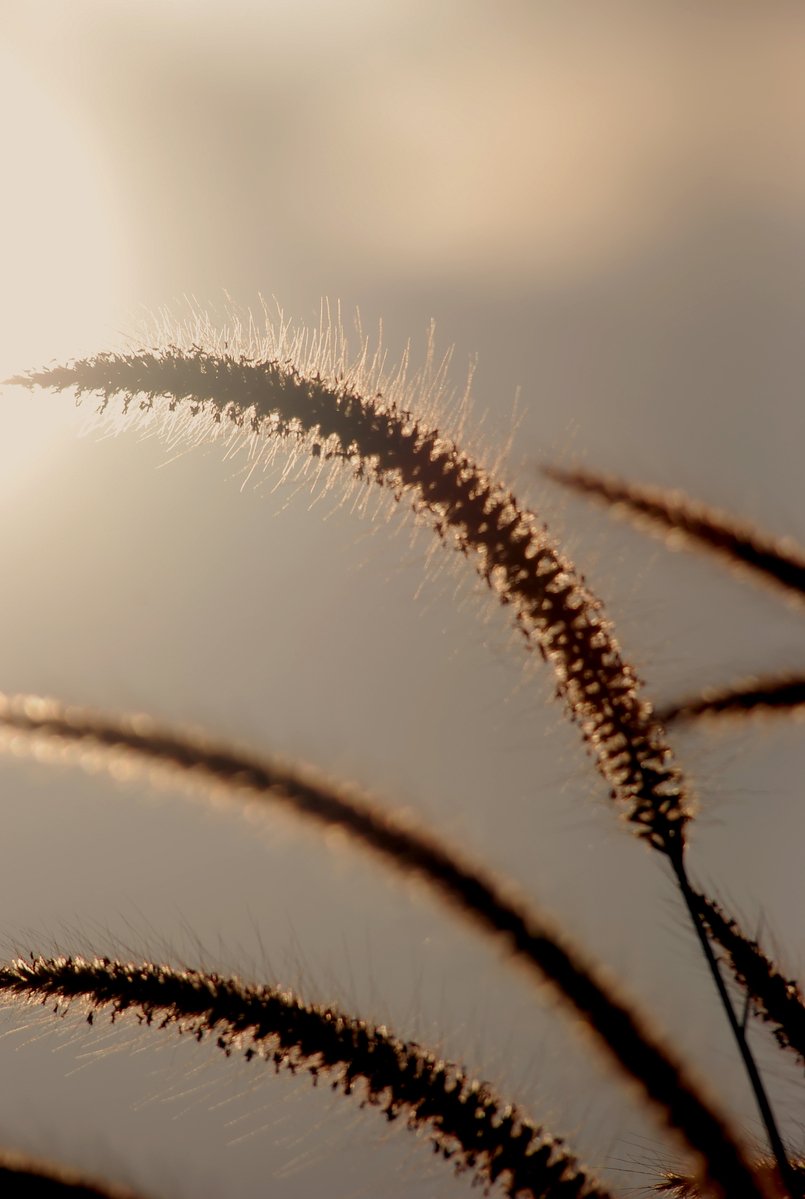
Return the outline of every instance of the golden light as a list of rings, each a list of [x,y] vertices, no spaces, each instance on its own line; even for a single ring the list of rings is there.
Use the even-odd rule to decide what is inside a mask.
[[[5,53],[0,56],[0,110],[3,114],[4,187],[0,207],[0,261],[3,265],[0,292],[0,379],[60,356],[70,357],[108,341],[119,301],[124,240],[116,223],[109,181],[104,178],[99,159],[69,112],[56,103],[41,82]],[[0,439],[0,480],[4,488],[16,483],[36,458],[42,461],[43,451],[71,414],[70,403],[49,407],[47,420],[43,420],[43,407],[12,388],[2,388],[4,438]]]

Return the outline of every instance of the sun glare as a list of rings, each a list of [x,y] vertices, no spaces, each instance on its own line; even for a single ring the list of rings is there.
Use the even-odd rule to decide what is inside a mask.
[[[68,112],[56,105],[39,83],[8,55],[0,55],[0,110],[3,114],[4,189],[0,207],[0,253],[4,284],[0,305],[3,336],[0,340],[0,379],[58,356],[75,355],[79,346],[107,342],[119,299],[123,239],[114,219],[110,188],[86,139]],[[4,487],[16,482],[35,459],[43,460],[44,439],[60,432],[58,415],[48,412],[47,422],[15,389],[5,388],[2,397],[6,435],[0,445],[0,478]],[[70,418],[69,405],[61,405],[66,419]]]

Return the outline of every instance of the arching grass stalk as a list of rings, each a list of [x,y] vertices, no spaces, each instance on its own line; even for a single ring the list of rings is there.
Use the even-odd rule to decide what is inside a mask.
[[[790,539],[774,539],[748,523],[720,510],[709,507],[679,492],[631,483],[615,477],[581,469],[568,469],[550,465],[543,468],[545,474],[556,482],[601,501],[648,531],[667,538],[671,535],[716,555],[729,565],[744,569],[756,579],[783,588],[788,598],[800,604],[805,600],[805,551]]]
[[[696,502],[681,493],[640,486],[593,472],[546,466],[543,472],[555,481],[601,501],[631,518],[635,523],[667,537],[681,537],[737,568],[745,568],[761,581],[783,588],[787,597],[801,603],[805,597],[805,552],[789,542],[776,541],[746,523]],[[704,923],[698,895],[689,882],[684,847],[682,843],[678,853],[670,855],[671,865],[748,1076],[782,1177],[793,1194],[797,1186],[772,1109],[743,1026],[736,1014],[708,936],[709,924]],[[803,697],[801,680],[776,680],[725,691],[669,706],[657,716],[661,721],[692,718],[702,715],[753,710],[760,707],[793,710]]]
[[[57,1164],[41,1162],[9,1150],[0,1150],[0,1193],[7,1199],[142,1199],[131,1190],[84,1177],[77,1172]]]
[[[429,518],[437,532],[473,559],[481,575],[512,610],[517,624],[553,667],[558,690],[625,815],[643,837],[667,854],[679,854],[691,805],[663,731],[642,693],[634,670],[625,660],[601,605],[533,513],[520,506],[513,494],[451,441],[382,394],[361,395],[350,376],[334,382],[279,359],[253,360],[242,355],[170,346],[158,350],[104,355],[16,377],[11,383],[102,395],[102,409],[112,397],[122,396],[123,410],[191,414],[207,429],[235,428],[261,438],[303,442],[316,460],[343,459],[358,478],[373,477],[398,497],[408,494],[419,512]]]
[[[746,991],[751,1001],[752,1009],[767,1023],[771,1025],[777,1042],[783,1047],[792,1050],[805,1064],[805,1006],[800,988],[797,982],[784,976],[774,962],[764,954],[757,942],[746,936],[734,920],[727,916],[719,904],[698,892],[693,892],[693,899],[711,936],[723,952],[738,982]]]
[[[388,814],[367,799],[330,786],[310,773],[167,730],[142,716],[120,721],[31,696],[0,699],[0,722],[6,729],[10,746],[50,742],[108,762],[123,751],[129,765],[173,767],[181,780],[230,789],[234,795],[265,800],[322,826],[341,828],[354,842],[372,850],[395,869],[418,877],[478,928],[500,939],[541,982],[544,978],[576,1009],[599,1044],[641,1087],[669,1126],[679,1131],[700,1157],[707,1177],[730,1198],[755,1199],[764,1193],[733,1134],[684,1071],[638,1017],[556,933],[542,916],[505,892],[500,884],[435,838]]]
[[[693,1177],[673,1171],[667,1171],[664,1176],[653,1188],[655,1193],[667,1199],[704,1199],[700,1185]],[[796,1187],[794,1193],[799,1196],[805,1193],[805,1160],[795,1159],[789,1163]],[[768,1158],[756,1162],[757,1170],[772,1180],[776,1169],[776,1163]]]
[[[797,1196],[797,1181],[773,1113],[769,1099],[756,1062],[750,1048],[744,1027],[737,1016],[708,936],[698,902],[698,894],[691,885],[684,860],[680,859],[672,863],[680,890],[688,910],[732,1033],[738,1047],[770,1141],[770,1147],[782,1180],[792,1196]]]
[[[709,688],[697,696],[693,696],[668,705],[658,712],[658,716],[665,724],[688,722],[703,718],[709,720],[719,718],[727,720],[756,715],[797,715],[805,709],[805,676],[787,676],[753,677],[725,688]]]
[[[512,493],[456,445],[380,392],[363,396],[351,375],[332,381],[278,357],[258,358],[171,345],[129,354],[106,354],[14,378],[12,383],[101,394],[101,411],[113,397],[122,396],[122,410],[175,416],[177,412],[200,418],[205,429],[233,428],[248,431],[253,437],[302,443],[317,460],[344,459],[358,478],[373,477],[399,497],[411,494],[416,510],[430,518],[437,532],[474,559],[480,573],[514,613],[517,624],[553,666],[559,692],[629,821],[650,844],[668,857],[681,890],[685,894],[684,833],[692,803],[661,726],[641,691],[634,669],[625,661],[600,603],[534,515],[519,505]],[[712,953],[707,961],[742,1055],[783,1178],[787,1168],[782,1144],[763,1085],[731,1006]],[[690,916],[701,939],[702,928],[690,905]]]
[[[458,1173],[469,1170],[482,1185],[499,1182],[507,1195],[533,1199],[612,1199],[611,1194],[565,1150],[563,1142],[532,1122],[521,1110],[498,1097],[489,1086],[414,1043],[402,1041],[385,1030],[330,1007],[307,1005],[292,993],[275,987],[246,985],[238,979],[193,971],[177,971],[163,965],[74,957],[31,957],[0,966],[0,996],[19,996],[44,1002],[80,1000],[89,1005],[89,1022],[99,1010],[111,1007],[113,1021],[118,1014],[133,1011],[148,1024],[192,1034],[199,1040],[210,1035],[224,1052],[242,1051],[248,1060],[258,1056],[292,1071],[304,1067],[315,1079],[325,1076],[347,1095],[357,1089],[390,1120],[403,1116],[410,1128],[428,1132],[435,1151],[454,1163]]]
[[[591,496],[632,519],[635,524],[669,539],[675,537],[711,553],[727,564],[751,571],[757,579],[784,588],[787,598],[805,602],[805,551],[788,539],[777,539],[725,512],[708,507],[681,493],[631,483],[614,477],[580,469],[568,469],[551,465],[542,468],[548,477],[578,492]],[[700,695],[684,699],[659,709],[656,716],[662,724],[714,716],[738,716],[761,712],[795,713],[805,704],[805,679],[800,674],[752,679],[723,688],[709,688]]]

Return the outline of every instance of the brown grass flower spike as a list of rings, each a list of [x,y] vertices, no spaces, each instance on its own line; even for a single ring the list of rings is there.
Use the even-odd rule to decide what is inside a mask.
[[[160,349],[107,354],[18,376],[12,383],[101,395],[101,408],[120,395],[124,412],[162,416],[163,421],[195,417],[199,436],[234,430],[252,439],[281,439],[306,449],[319,463],[343,459],[358,479],[373,478],[399,498],[409,495],[417,512],[429,520],[437,532],[473,560],[481,576],[510,610],[529,642],[536,645],[554,670],[558,692],[584,737],[611,792],[641,836],[669,855],[679,857],[692,807],[674,758],[632,667],[625,660],[600,603],[533,513],[520,505],[511,491],[435,427],[430,427],[394,398],[385,399],[376,374],[371,377],[375,388],[361,393],[359,371],[328,380],[311,362],[300,367],[280,355],[258,357],[168,345]]]
[[[658,715],[664,724],[688,722],[700,719],[740,719],[755,715],[764,716],[778,715],[799,716],[805,709],[805,676],[786,676],[752,677],[728,687],[707,689],[699,695],[680,700],[661,709]]]
[[[112,1017],[131,1011],[147,1024],[191,1034],[200,1040],[210,1036],[225,1053],[241,1052],[250,1060],[259,1055],[279,1068],[308,1070],[315,1082],[322,1076],[347,1095],[358,1090],[391,1121],[402,1116],[410,1129],[427,1131],[435,1151],[454,1163],[457,1172],[470,1171],[481,1184],[501,1183],[506,1195],[534,1199],[611,1199],[611,1195],[565,1150],[563,1142],[532,1122],[524,1112],[498,1097],[491,1087],[412,1042],[404,1042],[385,1030],[327,1006],[307,1005],[292,993],[272,986],[249,986],[236,979],[148,963],[129,963],[104,959],[31,957],[0,966],[0,995],[59,1002],[81,1001],[89,1006],[89,1019],[101,1009],[112,1007]]]
[[[638,1082],[668,1126],[678,1131],[703,1160],[711,1178],[727,1190],[741,1188],[746,1199],[763,1195],[730,1129],[673,1056],[659,1042],[640,1017],[554,929],[541,913],[512,896],[494,879],[433,836],[383,811],[379,805],[302,770],[163,728],[143,716],[118,720],[32,696],[0,697],[0,721],[12,750],[52,746],[110,763],[116,755],[127,754],[129,765],[160,766],[176,772],[178,780],[268,801],[324,827],[337,827],[401,872],[417,876],[476,927],[500,940],[539,981],[546,980],[574,1007],[601,1048]]]
[[[718,509],[712,508],[681,493],[629,482],[607,475],[581,469],[567,469],[552,465],[543,468],[544,473],[556,482],[601,501],[648,531],[665,537],[677,539],[716,555],[727,564],[750,573],[757,579],[783,589],[788,598],[799,605],[805,602],[805,551],[790,539],[774,539],[752,525]]]
[[[742,932],[736,921],[729,917],[715,901],[698,892],[694,894],[702,917],[712,938],[722,950],[737,980],[745,989],[752,1002],[754,1011],[771,1026],[778,1044],[796,1053],[801,1062],[805,1064],[805,1003],[798,983],[786,977],[755,941]]]

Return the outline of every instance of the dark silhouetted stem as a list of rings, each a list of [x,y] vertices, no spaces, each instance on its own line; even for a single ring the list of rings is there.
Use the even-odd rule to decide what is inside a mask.
[[[714,718],[737,719],[754,715],[795,714],[805,706],[805,677],[798,676],[759,678],[755,677],[729,687],[720,689],[709,688],[700,695],[684,699],[659,709],[657,713],[658,719],[664,724]]]
[[[700,914],[696,893],[691,886],[683,860],[681,856],[676,861],[672,861],[674,872],[699,940],[701,947],[743,1062],[769,1141],[770,1147],[782,1180],[793,1199],[796,1195],[796,1179],[789,1161],[766,1090],[749,1046],[745,1030],[737,1017]]]
[[[84,1177],[77,1172],[55,1163],[38,1161],[12,1151],[0,1150],[0,1194],[6,1199],[142,1199],[131,1190]]]
[[[746,522],[694,500],[680,492],[631,483],[617,478],[582,469],[566,469],[551,465],[542,468],[548,477],[574,490],[600,500],[618,512],[623,512],[637,524],[645,524],[649,531],[679,534],[700,548],[716,555],[730,565],[748,569],[757,579],[783,588],[792,600],[802,603],[805,598],[805,551],[789,540],[775,540]]]
[[[30,696],[11,699],[0,697],[0,722],[9,729],[85,751],[107,750],[109,757],[128,750],[131,762],[176,768],[179,780],[225,787],[235,796],[263,799],[325,827],[339,827],[355,841],[373,850],[396,869],[420,877],[433,891],[481,929],[499,939],[540,981],[546,978],[575,1009],[602,1048],[631,1077],[637,1080],[668,1125],[678,1131],[700,1156],[705,1175],[727,1195],[758,1199],[766,1194],[731,1130],[681,1066],[661,1044],[640,1018],[550,926],[542,914],[506,893],[498,882],[431,835],[419,831],[364,798],[351,795],[298,770],[168,730],[143,717],[120,720]]]
[[[772,1025],[776,1040],[784,1048],[792,1050],[799,1058],[801,1062],[805,1062],[805,1006],[800,988],[797,982],[784,976],[774,963],[761,949],[757,942],[742,932],[735,920],[728,916],[718,903],[694,890],[693,895],[699,911],[711,936],[725,955],[738,983],[745,988],[749,1007],[766,1022]]]
[[[100,394],[102,408],[120,394],[124,411],[150,411],[159,407],[219,426],[240,428],[271,441],[288,440],[307,449],[315,460],[342,459],[358,478],[372,478],[398,496],[410,495],[418,512],[430,520],[438,535],[472,558],[480,574],[508,608],[530,643],[536,645],[554,671],[557,687],[611,791],[639,835],[667,854],[681,841],[693,808],[663,729],[643,695],[636,672],[623,655],[601,603],[534,514],[519,504],[512,492],[438,430],[379,394],[361,395],[349,385],[306,374],[287,363],[171,346],[128,354],[106,354],[10,379],[19,385]]]
[[[565,1150],[563,1142],[532,1122],[525,1113],[497,1096],[490,1086],[412,1042],[404,1042],[387,1031],[333,1008],[306,1004],[291,992],[268,986],[249,986],[238,979],[194,971],[178,971],[163,965],[97,959],[37,957],[0,966],[0,992],[40,1001],[82,1001],[90,1005],[90,1022],[98,1009],[111,1005],[113,1021],[120,1012],[133,1011],[149,1025],[162,1028],[170,1026],[201,1039],[210,1035],[227,1055],[240,1051],[250,1060],[257,1056],[293,1071],[303,1067],[316,1079],[327,1077],[348,1096],[359,1084],[370,1104],[379,1108],[390,1121],[402,1115],[411,1129],[427,1131],[435,1148],[460,1171],[471,1170],[475,1181],[488,1185],[500,1181],[506,1194],[521,1199],[612,1199],[611,1193],[599,1183]]]

